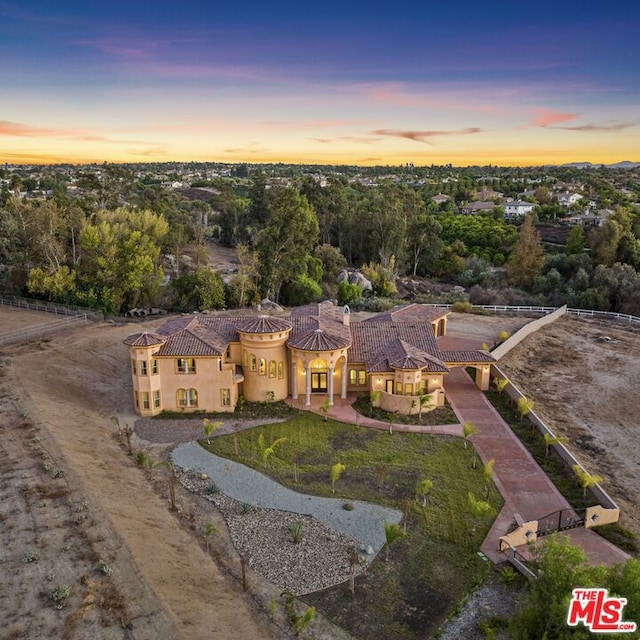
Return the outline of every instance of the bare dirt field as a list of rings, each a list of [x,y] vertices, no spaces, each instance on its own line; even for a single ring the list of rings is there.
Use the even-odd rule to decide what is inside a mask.
[[[534,399],[534,411],[557,433],[569,438],[568,446],[589,472],[605,477],[601,484],[621,508],[621,524],[640,537],[640,424],[638,380],[640,376],[640,329],[614,324],[565,316],[526,339],[502,359],[499,365],[528,398]]]
[[[209,558],[188,527],[180,527],[175,516],[115,439],[109,415],[131,411],[128,351],[121,341],[138,326],[91,325],[63,331],[45,342],[10,348],[3,352],[0,407],[2,496],[1,507],[2,543],[0,614],[4,638],[177,638],[262,639],[282,637],[239,586]],[[68,585],[70,595],[57,601],[52,597],[54,590]]]
[[[0,355],[0,581],[0,620],[5,638],[178,638],[261,639],[287,637],[241,588],[240,583],[207,553],[200,533],[204,516],[222,529],[222,519],[195,513],[191,496],[178,492],[179,514],[172,513],[158,488],[163,474],[158,470],[154,486],[115,437],[110,415],[120,414],[122,423],[132,421],[128,352],[121,340],[143,327],[151,331],[165,320],[155,319],[139,325],[90,324],[67,329],[43,342],[7,348]],[[526,340],[503,360],[504,370],[536,402],[535,409],[554,428],[570,436],[572,448],[589,469],[606,477],[603,485],[623,508],[622,524],[640,533],[639,442],[633,438],[638,429],[636,381],[640,373],[640,333],[565,317]],[[451,332],[467,332],[480,341],[493,341],[501,330],[514,331],[527,320],[452,314]],[[69,597],[53,600],[53,590],[69,585]],[[6,310],[0,308],[0,326],[7,321]],[[600,335],[611,336],[612,342],[598,342]]]
[[[36,311],[27,310],[5,306],[3,306],[0,315],[0,333],[5,332],[9,332],[48,324],[56,320],[64,317]]]

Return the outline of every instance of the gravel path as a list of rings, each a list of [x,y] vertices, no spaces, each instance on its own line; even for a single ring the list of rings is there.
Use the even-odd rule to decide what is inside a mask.
[[[208,476],[224,494],[240,502],[255,506],[311,516],[326,526],[354,539],[365,549],[371,547],[375,555],[386,542],[384,522],[399,523],[402,517],[402,512],[360,501],[351,501],[355,508],[351,511],[343,509],[344,500],[311,496],[299,493],[286,488],[260,473],[248,467],[210,453],[195,442],[180,445],[172,451],[171,456],[174,463],[184,469],[189,469]]]

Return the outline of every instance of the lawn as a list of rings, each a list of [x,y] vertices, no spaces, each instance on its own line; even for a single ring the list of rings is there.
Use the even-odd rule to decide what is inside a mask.
[[[364,500],[396,508],[406,513],[407,536],[391,547],[388,562],[384,549],[365,574],[356,580],[355,595],[351,596],[346,584],[305,596],[305,601],[316,606],[337,624],[363,640],[385,637],[416,639],[429,637],[464,596],[488,575],[491,567],[476,554],[491,524],[491,518],[475,521],[471,518],[468,493],[473,493],[476,499],[487,499],[497,513],[503,502],[493,484],[485,485],[482,468],[472,469],[473,453],[471,448],[465,450],[461,439],[443,436],[385,432],[341,424],[305,412],[283,423],[262,426],[236,434],[214,438],[206,448],[217,454],[240,462],[266,473],[284,485],[304,493],[341,498],[345,501]],[[423,506],[422,496],[416,496],[416,484],[424,478],[434,483]],[[346,467],[332,490],[329,468],[339,461]],[[272,454],[264,453],[270,447]]]

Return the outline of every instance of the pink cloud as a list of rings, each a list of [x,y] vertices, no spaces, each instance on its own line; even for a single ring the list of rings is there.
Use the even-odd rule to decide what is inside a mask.
[[[427,144],[432,144],[428,139],[443,136],[447,136],[470,135],[483,132],[483,129],[474,127],[456,130],[401,130],[381,129],[372,132],[373,134],[387,136],[403,138]]]
[[[570,121],[577,119],[580,114],[564,113],[548,109],[540,108],[534,108],[533,112],[535,116],[533,124],[540,127],[548,127],[558,123]]]
[[[50,128],[38,127],[10,121],[0,121],[0,136],[25,137],[36,137],[40,138],[55,137],[64,138],[78,141],[93,142],[105,142],[113,144],[133,144],[148,145],[153,143],[140,140],[133,140],[115,139],[84,130]]]

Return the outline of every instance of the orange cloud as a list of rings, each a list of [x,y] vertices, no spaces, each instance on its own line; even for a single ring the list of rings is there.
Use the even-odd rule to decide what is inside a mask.
[[[456,130],[425,130],[421,131],[381,129],[373,131],[372,133],[378,135],[397,137],[403,138],[423,143],[430,144],[429,138],[444,136],[469,135],[482,132],[485,130],[475,127]]]
[[[105,142],[115,144],[135,144],[146,145],[153,144],[148,141],[134,140],[115,139],[96,134],[92,132],[86,132],[82,130],[47,128],[37,127],[20,123],[8,121],[0,121],[0,136],[25,137],[45,138],[46,137],[59,137],[84,142]]]
[[[564,113],[552,110],[541,108],[537,108],[532,110],[535,116],[533,123],[534,125],[542,127],[548,127],[558,123],[574,120],[578,118],[579,114]]]

